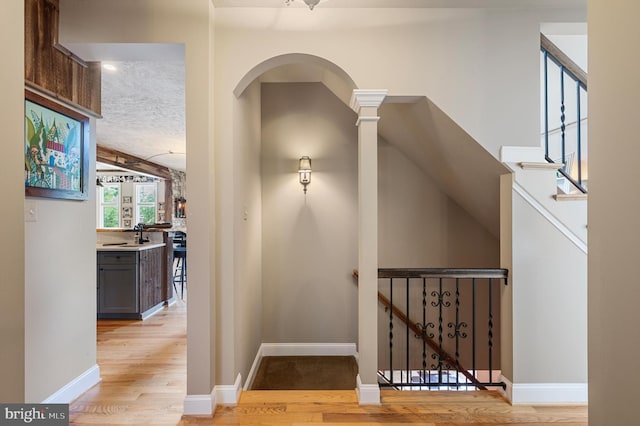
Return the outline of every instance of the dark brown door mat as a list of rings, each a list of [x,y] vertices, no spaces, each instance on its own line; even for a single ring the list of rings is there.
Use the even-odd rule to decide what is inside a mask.
[[[357,364],[353,356],[267,356],[262,359],[251,388],[253,390],[350,390],[356,387]]]

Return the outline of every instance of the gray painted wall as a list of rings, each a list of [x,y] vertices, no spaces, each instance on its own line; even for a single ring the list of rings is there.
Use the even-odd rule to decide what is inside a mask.
[[[235,114],[235,126],[243,142],[236,146],[236,155],[235,202],[236,216],[242,219],[236,222],[235,237],[235,281],[234,290],[235,296],[234,355],[235,369],[222,369],[219,373],[224,382],[233,382],[235,378],[231,375],[240,372],[246,378],[262,340],[262,329],[259,325],[262,320],[262,240],[261,153],[260,123],[261,119],[260,84],[256,81],[247,89],[239,100]]]
[[[357,175],[357,166],[355,114],[320,84],[262,84],[263,271],[263,333],[265,342],[355,342],[357,338],[356,289],[350,276],[352,269],[357,267]],[[446,195],[424,172],[389,143],[379,141],[379,249],[380,267],[496,267],[499,263],[498,240]],[[309,154],[313,163],[312,181],[305,199],[296,171],[298,157]]]
[[[263,292],[263,338],[265,342],[344,342],[357,343],[357,290],[351,278],[351,272],[357,265],[357,139],[355,123],[356,115],[321,84],[262,84],[262,102]],[[297,175],[298,160],[303,154],[311,157],[313,170],[306,198]]]

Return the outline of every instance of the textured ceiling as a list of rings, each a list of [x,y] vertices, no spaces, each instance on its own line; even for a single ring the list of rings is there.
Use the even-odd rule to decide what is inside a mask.
[[[102,112],[103,118],[97,121],[97,140],[99,144],[144,158],[172,169],[186,170],[185,144],[185,94],[184,63],[180,61],[140,61],[136,62],[108,62],[117,68],[113,71],[102,69]]]

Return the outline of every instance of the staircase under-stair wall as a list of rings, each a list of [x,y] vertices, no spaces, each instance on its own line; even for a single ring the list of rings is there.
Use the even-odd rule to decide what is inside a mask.
[[[515,147],[504,147],[501,155],[513,174],[503,176],[501,182],[501,266],[510,270],[511,285],[504,288],[502,296],[503,324],[510,324],[511,329],[503,326],[503,373],[507,387],[507,396],[512,403],[587,403],[587,205],[586,194],[566,200],[557,185],[557,166],[545,162],[543,150]]]

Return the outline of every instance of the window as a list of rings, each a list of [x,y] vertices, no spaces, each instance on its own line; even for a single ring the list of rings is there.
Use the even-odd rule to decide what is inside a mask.
[[[120,227],[120,184],[104,184],[100,189],[99,198],[100,207],[99,205],[99,227],[104,228],[116,228]]]
[[[156,222],[156,208],[157,194],[156,196],[157,187],[155,183],[153,184],[136,184],[136,213],[137,223],[151,224]]]

